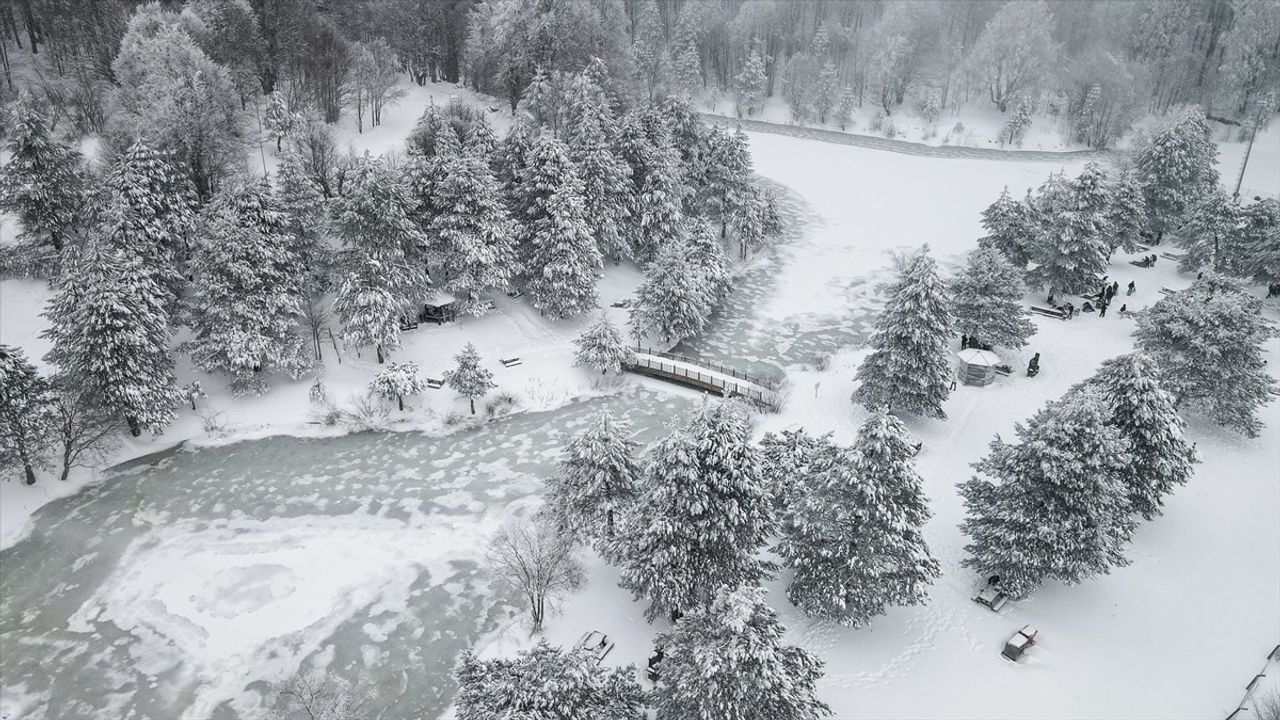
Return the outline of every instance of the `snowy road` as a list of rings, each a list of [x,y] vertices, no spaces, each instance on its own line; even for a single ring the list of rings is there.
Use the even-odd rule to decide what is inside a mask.
[[[1105,158],[1110,154],[1104,151],[1066,151],[1062,152],[973,147],[952,145],[938,146],[897,140],[875,136],[741,118],[737,118],[701,113],[702,117],[710,123],[732,126],[740,125],[747,131],[782,135],[804,139],[933,158],[969,159],[1009,161],[1074,162]]]

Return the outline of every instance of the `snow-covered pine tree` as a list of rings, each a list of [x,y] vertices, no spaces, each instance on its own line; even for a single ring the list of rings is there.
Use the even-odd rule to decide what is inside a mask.
[[[686,235],[686,253],[689,261],[700,275],[709,304],[709,311],[713,311],[731,291],[732,279],[723,245],[719,241],[713,227],[703,219],[695,218],[690,223],[690,227]]]
[[[658,133],[656,143],[649,135],[639,115],[633,112],[624,119],[618,141],[618,152],[631,168],[632,194],[629,212],[631,230],[630,237],[632,256],[641,262],[647,263],[656,257],[661,248],[681,237],[683,230],[682,204],[685,193],[678,154],[672,146],[668,133]]]
[[[1105,170],[1096,162],[1089,162],[1076,177],[1066,183],[1072,195],[1077,209],[1095,219],[1095,223],[1109,247],[1109,241],[1115,234],[1114,229],[1110,224],[1110,212],[1112,208],[1112,199],[1113,189]]]
[[[1248,254],[1247,266],[1251,277],[1257,282],[1268,284],[1280,281],[1280,200],[1273,198],[1260,198],[1242,208],[1243,224],[1241,231],[1243,242]]]
[[[726,718],[737,720],[813,720],[830,715],[830,709],[816,697],[816,685],[822,674],[823,662],[800,647],[781,644],[785,629],[778,621],[776,613],[766,604],[762,587],[722,588],[708,607],[696,609],[683,616],[673,631],[659,635],[655,643],[663,649],[662,679],[649,698],[658,720],[708,720]]]
[[[512,226],[497,183],[484,157],[469,151],[441,154],[432,160],[439,166],[426,201],[428,221],[426,230],[433,239],[433,253],[438,259],[437,270],[442,276],[445,289],[466,300],[466,310],[480,316],[486,310],[479,294],[493,288],[506,288],[517,267]]]
[[[981,246],[994,248],[1002,253],[1014,267],[1020,270],[1026,267],[1030,248],[1035,236],[1030,208],[1025,204],[1012,198],[1006,186],[996,201],[982,212],[982,222],[986,235],[978,241]]]
[[[328,289],[331,283],[331,267],[334,261],[334,252],[325,240],[328,227],[328,211],[322,190],[304,167],[294,151],[283,152],[276,173],[274,192],[274,204],[284,218],[286,232],[290,240],[290,253],[297,258],[302,272],[300,283],[303,300]]]
[[[1127,170],[1120,173],[1112,187],[1110,195],[1111,201],[1107,211],[1107,218],[1111,233],[1110,246],[1113,251],[1118,248],[1130,253],[1137,252],[1144,231],[1148,224],[1146,202],[1138,175],[1133,170]]]
[[[0,171],[0,209],[17,217],[21,226],[21,239],[33,246],[46,246],[55,253],[60,252],[69,234],[79,220],[85,199],[84,181],[81,175],[81,155],[58,142],[52,137],[42,116],[26,103],[18,103],[15,108],[6,146],[9,158]]]
[[[34,368],[19,348],[0,344],[0,467],[13,466],[21,467],[26,484],[31,485],[36,482],[35,469],[49,465],[50,442],[56,432],[50,385]]]
[[[626,513],[635,500],[637,483],[640,472],[635,456],[638,444],[630,438],[630,429],[626,421],[618,420],[606,409],[600,413],[584,431],[574,436],[566,446],[560,472],[546,479],[546,511],[560,530],[571,534],[580,541],[591,543],[607,556],[618,518]]]
[[[983,343],[1016,349],[1025,346],[1028,338],[1036,332],[1036,327],[1031,321],[1029,312],[1022,302],[1025,290],[1021,275],[998,250],[991,246],[981,247],[969,253],[966,265],[950,284],[956,329],[972,338],[980,338]]]
[[[417,364],[413,362],[392,362],[375,376],[369,387],[370,391],[379,396],[389,399],[395,399],[400,411],[405,411],[403,397],[407,395],[415,395],[428,388],[420,375]]]
[[[662,440],[646,455],[639,499],[623,521],[610,551],[621,569],[620,585],[650,602],[645,616],[650,619],[678,610],[684,612],[709,603],[719,587],[755,586],[774,569],[756,557],[772,524],[769,491],[762,475],[758,451],[750,442],[750,422],[742,409],[728,401],[703,409],[687,430],[677,430]]]
[[[707,160],[706,200],[720,220],[720,236],[722,241],[727,239],[728,229],[739,222],[741,216],[757,197],[753,193],[751,160],[745,135],[740,128],[732,134],[718,125],[710,129],[707,136]]]
[[[341,324],[345,341],[355,348],[374,347],[380,364],[388,351],[399,347],[400,323],[403,316],[414,314],[414,306],[428,291],[429,283],[424,260],[427,237],[413,219],[414,201],[408,186],[392,169],[379,162],[367,162],[356,168],[348,182],[347,191],[334,201],[333,217],[336,230],[344,239],[344,248],[339,251],[336,263],[338,284],[334,302],[335,313]]]
[[[195,285],[190,299],[193,339],[183,346],[197,367],[206,372],[224,372],[230,375],[232,393],[262,394],[268,388],[260,373],[279,370],[296,380],[311,364],[306,342],[298,331],[304,275],[301,259],[294,254],[286,217],[276,209],[266,181],[243,180],[226,182],[202,213],[200,238],[191,267]]]
[[[186,174],[166,157],[139,139],[116,158],[104,180],[107,209],[102,215],[103,232],[109,244],[139,258],[169,295],[166,304],[172,313],[185,283],[185,266],[190,254],[190,236],[196,220],[195,192]]]
[[[536,131],[526,122],[521,122],[517,119],[506,136],[498,146],[494,154],[495,174],[513,219],[519,224],[525,224],[527,220],[523,185],[527,158],[532,149]]]
[[[705,326],[714,308],[714,301],[700,268],[693,264],[687,242],[676,242],[666,245],[645,269],[644,280],[638,288],[629,312],[632,334],[639,339],[655,332],[668,343],[698,334]]]
[[[560,129],[559,125],[562,101],[561,94],[551,75],[540,67],[523,91],[519,100],[518,109],[536,127],[543,128],[554,134],[558,134]]]
[[[1107,360],[1087,382],[1096,387],[1110,411],[1109,424],[1119,430],[1122,436],[1130,442],[1130,466],[1124,476],[1133,510],[1149,521],[1158,516],[1165,496],[1189,480],[1199,459],[1193,444],[1185,438],[1185,423],[1178,412],[1172,396],[1162,388],[1156,363],[1142,352],[1134,352]]]
[[[1241,283],[1208,271],[1189,288],[1162,299],[1138,316],[1136,335],[1137,347],[1150,356],[1159,368],[1163,387],[1171,393],[1177,406],[1190,406],[1204,413],[1217,423],[1253,437],[1263,428],[1256,412],[1271,400],[1272,378],[1268,371],[1264,343],[1275,335],[1275,330],[1263,315],[1261,301],[1245,291]]]
[[[635,12],[633,31],[632,53],[640,86],[644,89],[650,102],[654,101],[665,84],[670,67],[671,61],[667,48],[664,26],[655,0],[641,0]]]
[[[1140,144],[1135,154],[1135,168],[1143,188],[1151,231],[1155,233],[1158,241],[1166,232],[1182,225],[1186,211],[1200,198],[1218,185],[1218,174],[1215,168],[1217,148],[1210,138],[1210,131],[1202,111],[1196,107],[1188,107],[1169,120],[1163,129]]]
[[[626,239],[626,226],[629,214],[631,175],[630,166],[614,152],[612,141],[617,135],[617,126],[612,116],[604,90],[596,85],[587,73],[583,72],[576,77],[571,86],[567,100],[565,135],[570,158],[583,182],[583,199],[587,218],[601,254],[618,258],[629,251]]]
[[[432,103],[424,112],[411,132],[407,141],[408,151],[412,155],[425,160],[435,157],[439,151],[439,146],[443,142],[460,148],[461,140],[454,126],[446,119],[439,108]]]
[[[671,76],[672,96],[687,99],[696,99],[702,91],[704,86],[702,74],[701,61],[695,38],[691,33],[684,33],[673,40],[672,47]]]
[[[1172,231],[1174,239],[1186,251],[1179,261],[1179,270],[1188,273],[1209,269],[1217,273],[1244,278],[1251,277],[1249,250],[1241,232],[1244,226],[1241,209],[1237,201],[1219,187],[1202,198],[1188,210],[1186,223]]]
[[[871,341],[873,350],[856,372],[859,386],[853,393],[853,401],[871,408],[882,407],[945,419],[942,403],[948,398],[952,371],[947,348],[951,334],[951,301],[926,245],[900,261],[897,279],[889,288],[885,307],[877,319],[875,332]]]
[[[1051,295],[1083,295],[1096,290],[1107,265],[1110,232],[1106,223],[1105,213],[1096,209],[1097,198],[1090,198],[1091,188],[1087,185],[1053,176],[1040,187],[1035,203],[1039,221],[1036,237],[1028,249],[1032,266],[1028,273],[1029,282],[1045,289]]]
[[[282,152],[282,143],[285,138],[291,135],[302,122],[302,118],[290,110],[283,94],[280,90],[275,90],[268,95],[267,102],[263,117],[265,126],[271,139],[275,140],[277,153]]]
[[[930,555],[921,533],[929,514],[922,492],[922,482],[913,465],[914,448],[902,423],[880,409],[865,422],[852,449],[829,445],[819,450],[808,466],[805,488],[797,493],[795,505],[787,516],[778,550],[786,565],[796,571],[786,593],[793,603],[808,614],[851,626],[861,626],[892,605],[921,604],[926,598],[926,588],[940,573],[937,563]]]
[[[753,49],[735,80],[735,88],[738,100],[738,112],[740,117],[744,109],[747,115],[752,115],[761,110],[768,90],[766,67],[764,60],[758,49]]]
[[[696,205],[699,198],[704,197],[708,173],[708,128],[686,98],[679,97],[665,97],[661,102],[656,113],[666,124],[674,147],[679,155],[683,177],[687,187],[684,210],[686,214],[700,214],[701,208]]]
[[[626,344],[617,328],[613,324],[606,313],[601,313],[596,321],[574,341],[576,346],[575,359],[578,365],[601,371],[602,376],[612,372],[616,374],[621,373],[623,364],[632,360],[634,353]]]
[[[990,445],[990,454],[973,466],[986,477],[976,476],[958,486],[968,513],[960,528],[970,539],[965,565],[979,570],[984,576],[997,575],[1000,588],[1014,598],[1024,597],[1048,579],[1074,584],[1128,563],[1123,551],[1135,525],[1124,476],[1131,464],[1129,441],[1110,422],[1105,400],[1094,391],[1080,389],[1050,403],[1028,422],[1015,425],[1020,442],[1012,445],[997,437]]]
[[[445,373],[444,379],[448,386],[469,400],[472,415],[476,413],[475,400],[497,386],[492,380],[493,373],[480,365],[481,359],[474,343],[469,343],[453,358],[457,364],[454,370]]]
[[[772,484],[770,489],[776,516],[785,522],[786,516],[797,503],[808,486],[809,468],[814,459],[834,446],[829,433],[815,438],[802,428],[792,430],[784,430],[776,434],[772,432],[766,433],[759,443],[764,477]]]
[[[171,334],[167,304],[169,297],[140,258],[95,241],[65,267],[59,282],[59,291],[44,313],[51,325],[42,335],[53,342],[45,359],[57,366],[69,385],[81,389],[90,403],[123,417],[135,437],[145,428],[159,434],[173,419],[182,397],[174,376],[174,361],[169,345]]]
[[[586,214],[582,181],[568,156],[565,145],[548,133],[536,139],[528,155],[518,194],[521,209],[518,214],[524,223],[518,231],[523,264],[533,305],[544,315],[560,318],[583,314],[596,306],[596,281],[602,266],[600,251]]]
[[[530,650],[521,652],[515,658],[479,659],[470,652],[463,654],[456,671],[459,686],[456,698],[456,720],[492,720],[497,717],[524,720],[642,720],[645,693],[635,679],[635,666],[611,667],[602,664],[587,650],[561,651],[542,640]]]

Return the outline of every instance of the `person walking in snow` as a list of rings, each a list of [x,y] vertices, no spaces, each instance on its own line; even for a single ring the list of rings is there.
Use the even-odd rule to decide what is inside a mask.
[[[1111,297],[1118,293],[1119,287],[1119,281],[1114,281],[1110,288],[1110,293]]]
[[[1133,295],[1136,290],[1135,281],[1129,281],[1127,288],[1127,295],[1129,296]]]
[[[1109,304],[1105,299],[1099,305],[1099,317],[1105,317],[1106,311]]]

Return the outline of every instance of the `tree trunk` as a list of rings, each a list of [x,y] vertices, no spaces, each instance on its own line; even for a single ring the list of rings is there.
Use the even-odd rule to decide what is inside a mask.
[[[36,480],[33,468],[30,464],[24,462],[25,483],[30,486],[35,484]]]
[[[469,398],[470,402],[471,414],[476,415],[475,400],[474,398]]]
[[[399,410],[403,412],[405,408],[404,409],[403,396],[401,395],[397,395],[398,404]]]
[[[59,481],[66,481],[70,472],[72,461],[72,454],[71,445],[64,443],[63,460]]]
[[[380,365],[384,363],[384,357],[383,350],[381,344],[376,345],[376,351],[377,361]]]
[[[136,417],[129,415],[125,417],[131,436],[135,437],[139,437],[141,433],[141,429],[140,424]]]

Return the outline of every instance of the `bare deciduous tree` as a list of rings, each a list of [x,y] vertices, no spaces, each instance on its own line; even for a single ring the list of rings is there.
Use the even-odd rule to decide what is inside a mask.
[[[117,417],[85,402],[83,395],[72,388],[59,387],[53,401],[53,416],[60,446],[62,467],[60,479],[65,481],[72,467],[97,467],[104,463],[119,444],[118,430],[121,426]]]
[[[489,567],[499,578],[524,595],[530,604],[533,634],[541,631],[549,604],[554,605],[563,595],[581,584],[583,573],[571,538],[557,531],[552,524],[540,518],[518,518],[510,520],[493,538],[487,552]]]
[[[373,696],[361,687],[339,677],[326,674],[318,670],[300,671],[283,681],[274,684],[275,708],[269,716],[273,720],[356,720],[370,716],[368,706]]]
[[[317,361],[323,361],[322,352],[322,335],[332,317],[327,305],[319,296],[302,303],[302,320],[312,340]]]

